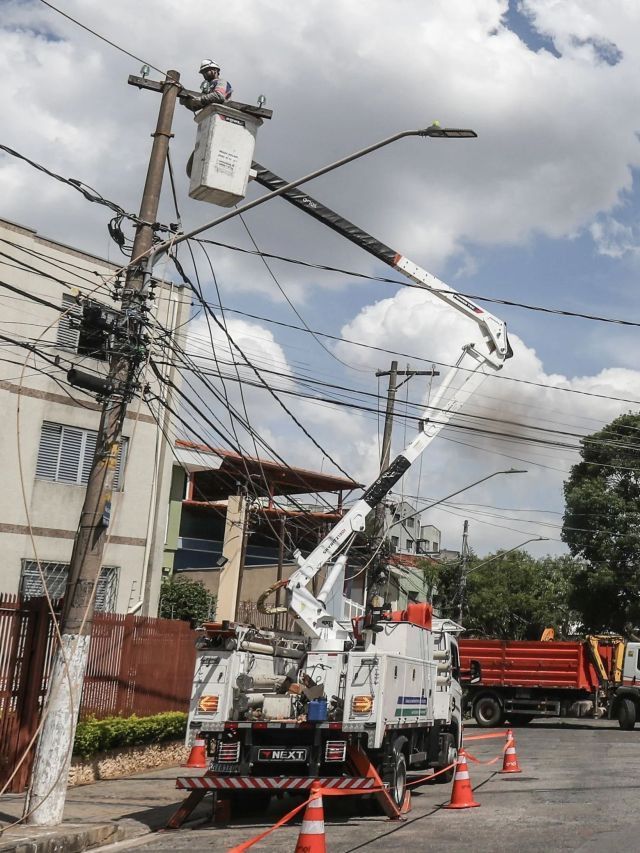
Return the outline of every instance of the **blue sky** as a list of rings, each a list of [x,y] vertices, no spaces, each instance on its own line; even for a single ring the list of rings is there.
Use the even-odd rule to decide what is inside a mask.
[[[564,0],[418,2],[311,0],[293,7],[281,0],[262,6],[245,0],[214,10],[206,0],[117,2],[67,0],[63,9],[158,68],[178,68],[187,86],[196,86],[200,58],[213,54],[234,86],[238,99],[253,103],[264,91],[275,117],[260,130],[256,159],[289,179],[401,129],[439,121],[478,130],[477,141],[451,143],[405,140],[310,184],[308,192],[463,292],[568,310],[640,321],[637,299],[640,148],[636,91],[640,10],[622,0]],[[425,454],[421,494],[434,498],[520,458],[528,460],[527,479],[499,478],[459,500],[507,508],[501,520],[469,511],[473,546],[479,551],[516,545],[531,528],[550,538],[536,552],[563,551],[556,527],[536,527],[536,518],[557,519],[562,510],[562,481],[578,455],[529,443],[534,424],[584,435],[632,406],[606,397],[640,398],[638,329],[485,304],[508,323],[517,351],[504,373],[532,384],[488,380],[469,411],[504,420],[502,432],[517,429],[518,440],[471,437],[466,445],[454,444],[451,430]],[[0,38],[4,127],[0,140],[65,175],[78,177],[130,210],[137,209],[157,99],[125,85],[140,65],[36,2],[6,2]],[[273,262],[272,269],[309,326],[371,345],[449,363],[474,330],[407,288]],[[122,257],[107,235],[105,212],[23,164],[0,155],[1,215],[116,261]],[[326,345],[357,370],[347,370],[306,334],[229,315],[229,326],[255,358],[282,369],[280,381],[300,390],[299,373],[376,393],[375,369],[387,367],[392,355],[333,342]],[[253,236],[262,250],[375,275],[389,275],[389,269],[277,199],[246,217]],[[292,408],[336,460],[365,483],[376,472],[377,418],[293,399]],[[226,306],[298,324],[260,260],[213,247],[210,252]],[[273,402],[254,389],[247,396],[252,421],[294,463],[320,467],[321,455]],[[187,112],[176,113],[173,149],[181,211],[186,228],[215,217],[218,210],[189,200],[182,168],[192,147],[195,129]],[[442,526],[445,542],[456,545],[462,522],[458,515],[434,512],[427,520]],[[247,248],[250,241],[237,220],[208,235]],[[212,349],[206,328],[196,320],[191,341],[204,353]],[[203,256],[198,261],[208,297],[217,298]],[[409,399],[421,402],[428,387],[415,381]],[[166,221],[176,218],[167,193],[160,213]],[[552,389],[556,387],[599,394],[591,398]],[[396,433],[398,450],[405,430],[399,418]],[[407,494],[419,489],[415,476],[406,483]],[[527,509],[546,510],[550,514],[527,516]]]

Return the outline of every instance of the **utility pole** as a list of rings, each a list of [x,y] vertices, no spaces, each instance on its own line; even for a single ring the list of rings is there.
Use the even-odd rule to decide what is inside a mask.
[[[469,552],[468,543],[468,529],[469,525],[466,519],[463,525],[463,531],[461,553],[461,564],[459,582],[458,598],[459,598],[457,619],[459,623],[462,623],[466,591],[467,577],[467,568]]]
[[[436,376],[440,373],[433,368],[427,371],[415,371],[410,369],[408,364],[406,370],[398,372],[398,362],[393,360],[388,371],[376,371],[376,378],[389,376],[382,445],[380,460],[380,473],[384,472],[390,464],[390,459],[395,402],[397,390],[414,376]],[[373,548],[374,554],[383,552],[382,542],[384,538],[385,518],[385,501],[380,501],[375,509]],[[374,559],[372,567],[374,571],[365,575],[364,601],[367,605],[367,589],[369,576],[373,577],[372,591],[384,569],[380,559]],[[402,382],[398,384],[398,377],[405,377]],[[386,561],[383,553],[381,558]]]
[[[162,87],[162,96],[147,173],[132,252],[132,259],[144,258],[128,268],[122,295],[122,308],[112,334],[117,345],[111,357],[108,377],[98,389],[95,377],[85,377],[104,400],[95,451],[78,528],[73,547],[60,626],[62,641],[57,651],[50,683],[43,727],[38,742],[32,781],[24,815],[31,825],[55,825],[61,823],[65,803],[68,773],[91,635],[96,585],[100,574],[111,513],[112,491],[127,404],[132,398],[147,353],[144,333],[148,294],[144,292],[144,259],[152,247],[161,190],[180,78],[178,71],[168,71]],[[82,372],[75,370],[74,384],[82,386]]]

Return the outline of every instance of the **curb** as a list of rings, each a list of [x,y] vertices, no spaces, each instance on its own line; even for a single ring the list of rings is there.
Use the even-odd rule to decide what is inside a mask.
[[[99,824],[68,824],[53,828],[22,828],[0,835],[0,853],[61,853],[77,853],[104,845],[141,836],[140,826],[128,826],[121,823],[112,822]]]

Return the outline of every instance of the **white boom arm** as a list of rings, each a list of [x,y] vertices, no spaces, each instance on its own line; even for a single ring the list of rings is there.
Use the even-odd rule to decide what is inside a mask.
[[[380,502],[480,385],[488,373],[499,371],[511,354],[505,323],[408,259],[398,254],[363,231],[299,190],[284,192],[282,197],[384,261],[423,288],[477,323],[482,333],[482,343],[464,345],[460,359],[445,377],[432,401],[421,414],[419,433],[365,492],[313,551],[305,558],[297,554],[299,566],[286,583],[288,609],[293,615],[304,634],[315,640],[321,640],[324,648],[341,648],[348,635],[328,612],[324,604],[346,561],[346,554],[338,555],[355,534],[364,530],[366,517]],[[314,596],[307,586],[317,573],[337,557],[337,563],[329,573],[319,597]],[[258,182],[271,189],[277,189],[286,182],[254,163]]]

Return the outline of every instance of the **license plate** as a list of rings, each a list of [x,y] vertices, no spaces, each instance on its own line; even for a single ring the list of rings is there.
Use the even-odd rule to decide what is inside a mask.
[[[308,751],[306,748],[298,748],[294,749],[284,748],[262,748],[258,750],[258,761],[263,762],[302,762],[307,759]]]
[[[212,761],[213,762],[209,762],[209,771],[217,773],[225,773],[227,774],[236,773],[240,772],[237,764],[217,763]]]

